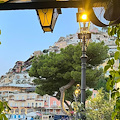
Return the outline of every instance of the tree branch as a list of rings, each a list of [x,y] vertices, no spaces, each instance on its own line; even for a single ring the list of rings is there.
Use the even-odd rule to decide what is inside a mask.
[[[61,103],[62,111],[65,115],[66,114],[70,116],[71,115],[70,112],[69,112],[65,109],[64,102],[65,94],[65,90],[69,88],[73,85],[75,81],[73,80],[71,80],[67,85],[63,86],[59,89],[61,93],[60,101]]]

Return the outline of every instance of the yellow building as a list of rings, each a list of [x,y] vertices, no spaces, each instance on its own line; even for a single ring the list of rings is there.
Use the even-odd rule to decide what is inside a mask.
[[[25,114],[36,111],[36,107],[38,110],[38,108],[42,109],[40,108],[44,108],[44,101],[43,97],[35,93],[18,93],[14,94],[9,94],[8,101],[9,106],[10,104],[11,110],[11,114]]]
[[[11,114],[26,114],[32,112],[37,110],[35,109],[39,109],[39,110],[44,108],[44,102],[46,97],[43,98],[43,96],[41,96],[34,92],[35,91],[35,87],[27,84],[24,85],[20,84],[16,85],[18,84],[13,85],[15,84],[10,84],[8,85],[0,86],[0,94],[1,99],[6,99],[4,100],[8,101],[8,103],[11,108]]]

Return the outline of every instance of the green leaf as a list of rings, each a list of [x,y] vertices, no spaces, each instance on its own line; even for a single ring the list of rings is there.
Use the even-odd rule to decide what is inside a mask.
[[[118,83],[120,82],[120,77],[116,77],[115,79],[117,84]]]
[[[111,27],[108,27],[108,34],[112,36],[111,33],[111,29],[112,31]]]
[[[115,29],[112,25],[112,28],[111,35],[114,35],[115,33]]]
[[[120,52],[118,51],[116,51],[114,55],[115,60],[117,60],[119,57],[120,56]]]
[[[115,93],[116,97],[120,96],[119,95],[119,91],[118,91]]]
[[[114,65],[114,59],[109,59],[111,60],[108,60],[107,64],[112,65]]]
[[[116,39],[115,44],[119,46],[119,39]]]
[[[2,114],[2,115],[4,119],[4,120],[8,120],[8,119],[5,114]]]
[[[117,114],[117,112],[115,110],[112,114],[112,120],[114,120],[114,119]]]
[[[3,120],[2,114],[0,114],[0,120]]]
[[[3,104],[3,103],[4,102],[0,101],[0,112],[1,114],[4,109]]]
[[[112,80],[109,78],[106,84],[106,88],[108,91],[113,89],[113,85],[114,86],[113,80]]]
[[[112,98],[115,98],[115,93],[114,91],[111,95]]]
[[[104,73],[106,73],[106,71],[112,66],[108,64],[104,67]]]
[[[117,50],[120,50],[120,47],[117,47]]]

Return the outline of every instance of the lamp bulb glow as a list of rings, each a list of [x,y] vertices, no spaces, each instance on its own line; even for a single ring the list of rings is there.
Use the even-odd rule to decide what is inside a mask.
[[[82,17],[83,20],[86,20],[87,19],[87,15],[85,14],[83,14]]]

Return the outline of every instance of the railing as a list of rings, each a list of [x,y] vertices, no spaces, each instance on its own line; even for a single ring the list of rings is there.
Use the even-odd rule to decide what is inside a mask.
[[[25,106],[25,108],[31,108],[31,106]]]
[[[35,99],[35,101],[43,101],[43,99]]]
[[[39,112],[42,114],[46,115],[55,114],[59,115],[64,114],[60,111],[61,112],[55,112],[57,111],[53,112],[55,111],[51,112]]]
[[[9,100],[14,100],[14,98],[9,98]]]
[[[24,99],[13,99],[16,101],[27,101]]]
[[[62,107],[55,105],[51,105],[51,108],[59,108],[60,109]]]
[[[10,106],[13,108],[18,108],[18,106]]]
[[[27,98],[27,100],[35,100],[35,98]]]

